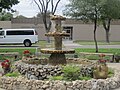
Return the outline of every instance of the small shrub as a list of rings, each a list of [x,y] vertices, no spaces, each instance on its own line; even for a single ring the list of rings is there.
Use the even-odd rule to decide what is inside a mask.
[[[77,80],[80,74],[80,67],[73,65],[66,65],[65,67],[64,65],[62,72],[63,70],[64,75],[63,76],[65,80]]]
[[[108,77],[112,77],[114,74],[114,70],[110,68],[108,70]]]
[[[20,76],[20,73],[18,72],[11,72],[13,73],[9,73],[5,74],[5,76],[12,77],[16,77]]]

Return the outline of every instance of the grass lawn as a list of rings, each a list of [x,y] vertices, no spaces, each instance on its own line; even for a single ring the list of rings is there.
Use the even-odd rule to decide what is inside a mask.
[[[12,48],[8,49],[7,47],[7,49],[4,48],[0,49],[0,52],[19,52],[21,56],[24,50],[28,50],[32,53],[35,53],[36,49],[32,49],[24,48],[25,49],[21,48]]]
[[[100,48],[99,51],[99,53],[110,53],[115,54],[116,52],[120,53],[120,49],[114,48],[108,48],[110,49],[106,48],[104,49]],[[88,52],[95,53],[95,49],[91,48],[77,48],[75,49],[76,53],[83,52]]]
[[[19,52],[21,56],[24,50],[28,50],[32,53],[35,54],[36,49],[34,48],[23,48],[25,49],[21,48],[16,48],[12,49],[14,48],[7,49],[9,48],[5,49],[7,48],[2,48],[1,47],[0,52]],[[54,42],[48,43],[46,42],[48,41],[40,41],[36,44],[40,46],[40,48],[53,48],[54,46]],[[99,52],[100,53],[110,53],[115,54],[116,52],[120,53],[120,49],[115,49],[117,48],[111,49],[113,48],[107,49],[108,48],[104,49],[101,49],[100,47]],[[92,52],[90,53],[95,53],[95,49],[91,48],[86,48],[88,49],[84,48],[76,48],[75,50],[76,54],[79,54],[81,52],[90,52],[88,53]],[[88,42],[81,42],[84,43],[87,45],[90,43]],[[112,43],[117,44],[118,43],[119,45],[120,42],[114,42]],[[94,45],[94,42],[90,42],[91,45],[93,43]],[[91,57],[93,56],[88,56]],[[35,45],[35,44],[34,43],[34,45]],[[38,52],[39,52],[39,51],[38,50]]]
[[[98,41],[98,45],[120,45],[120,42],[119,41],[115,41],[113,42],[107,43],[104,41]],[[94,41],[74,41],[74,42],[79,44],[82,45],[95,45]]]

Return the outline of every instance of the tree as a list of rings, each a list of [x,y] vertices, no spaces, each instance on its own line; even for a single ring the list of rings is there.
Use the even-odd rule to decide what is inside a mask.
[[[10,21],[11,19],[12,17],[13,19],[13,14],[9,13],[11,12],[6,12],[4,11],[0,13],[0,21]]]
[[[64,11],[66,16],[67,15],[74,17],[78,19],[84,20],[87,21],[85,20],[90,21],[92,21],[94,24],[94,40],[96,48],[96,52],[98,52],[98,48],[96,36],[97,25],[98,21],[100,18],[100,12],[102,3],[104,3],[104,0],[69,0],[70,2],[66,7],[65,11]]]
[[[50,14],[54,15],[56,11],[58,5],[60,1],[61,0],[34,0],[34,1],[38,8],[42,17],[42,18],[45,28],[47,34],[49,32],[51,28],[51,24],[52,24],[50,20],[48,21],[49,16],[50,18]],[[50,42],[49,38],[47,38],[48,40],[48,42]],[[49,14],[47,13],[50,12]],[[50,10],[49,8],[50,6]]]
[[[20,19],[28,18],[22,15],[20,15],[15,18],[22,18]]]
[[[106,33],[106,42],[109,43],[110,42],[109,39],[109,35],[111,20],[114,19],[118,19],[120,16],[120,0],[105,0],[105,2],[102,7],[101,12],[101,17],[104,29],[105,29]]]
[[[0,11],[1,13],[3,9],[12,10],[13,12],[13,9],[11,9],[12,6],[19,3],[19,1],[17,0],[0,0]]]
[[[15,10],[11,9],[13,5],[18,4],[20,2],[17,0],[0,0],[0,10],[1,16],[0,14],[0,19],[4,21],[5,20],[10,20],[12,16],[13,17],[14,16],[10,13],[9,12],[7,13],[3,10],[7,10],[5,9],[10,10],[13,12]]]

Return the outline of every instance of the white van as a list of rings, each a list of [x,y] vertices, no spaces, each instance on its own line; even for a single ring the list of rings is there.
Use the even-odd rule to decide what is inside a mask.
[[[34,43],[37,43],[38,41],[38,37],[37,33],[35,29],[1,29],[0,32],[0,44],[24,44],[24,46],[29,47]]]

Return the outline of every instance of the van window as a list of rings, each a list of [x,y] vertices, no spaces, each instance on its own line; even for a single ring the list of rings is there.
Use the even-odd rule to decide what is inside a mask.
[[[4,31],[0,31],[0,36],[3,36],[4,35]]]
[[[8,31],[7,30],[6,35],[34,35],[34,31],[32,30],[25,30],[27,31],[23,30],[17,31],[18,30],[14,31]]]

